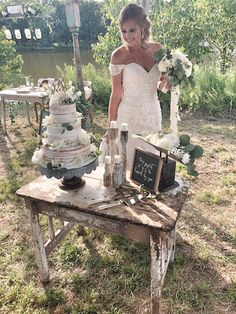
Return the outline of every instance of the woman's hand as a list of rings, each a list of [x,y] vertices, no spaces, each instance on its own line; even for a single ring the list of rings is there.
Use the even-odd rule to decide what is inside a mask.
[[[166,92],[171,90],[172,89],[172,85],[169,82],[166,76],[162,75],[159,82],[158,83],[158,90],[159,88],[162,92]]]

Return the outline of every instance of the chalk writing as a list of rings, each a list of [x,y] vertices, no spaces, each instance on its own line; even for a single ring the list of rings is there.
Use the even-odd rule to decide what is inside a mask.
[[[135,151],[134,161],[133,166],[131,177],[133,180],[151,189],[154,189],[156,182],[156,178],[159,159],[158,161],[158,156],[152,154],[148,152],[146,152],[138,148]]]

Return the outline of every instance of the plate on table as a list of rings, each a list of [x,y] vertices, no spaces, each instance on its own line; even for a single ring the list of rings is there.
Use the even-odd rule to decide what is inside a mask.
[[[21,94],[26,94],[31,92],[33,90],[31,88],[23,87],[18,89],[17,88],[16,93]]]

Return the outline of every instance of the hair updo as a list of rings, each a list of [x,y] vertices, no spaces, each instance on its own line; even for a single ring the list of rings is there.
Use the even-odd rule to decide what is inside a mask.
[[[121,10],[118,21],[119,22],[119,26],[122,27],[122,25],[128,21],[132,20],[136,22],[136,23],[142,30],[142,44],[145,45],[146,41],[148,41],[151,36],[151,23],[144,9],[140,6],[136,4],[130,3],[132,4],[128,4]]]

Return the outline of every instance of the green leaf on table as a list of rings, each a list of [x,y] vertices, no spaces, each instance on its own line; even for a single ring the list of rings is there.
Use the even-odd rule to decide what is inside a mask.
[[[200,158],[203,154],[204,150],[203,152],[203,148],[197,145],[196,145],[193,151],[192,151],[194,159],[195,158]]]
[[[185,146],[189,144],[190,142],[190,136],[186,134],[182,134],[182,136],[181,134],[179,138],[180,142],[180,146]]]
[[[192,152],[195,148],[196,146],[192,144],[191,145],[190,143],[185,146],[185,151],[188,152]]]
[[[198,176],[198,173],[195,169],[195,165],[194,165],[191,163],[190,162],[187,166],[187,173],[190,175],[195,177]]]

